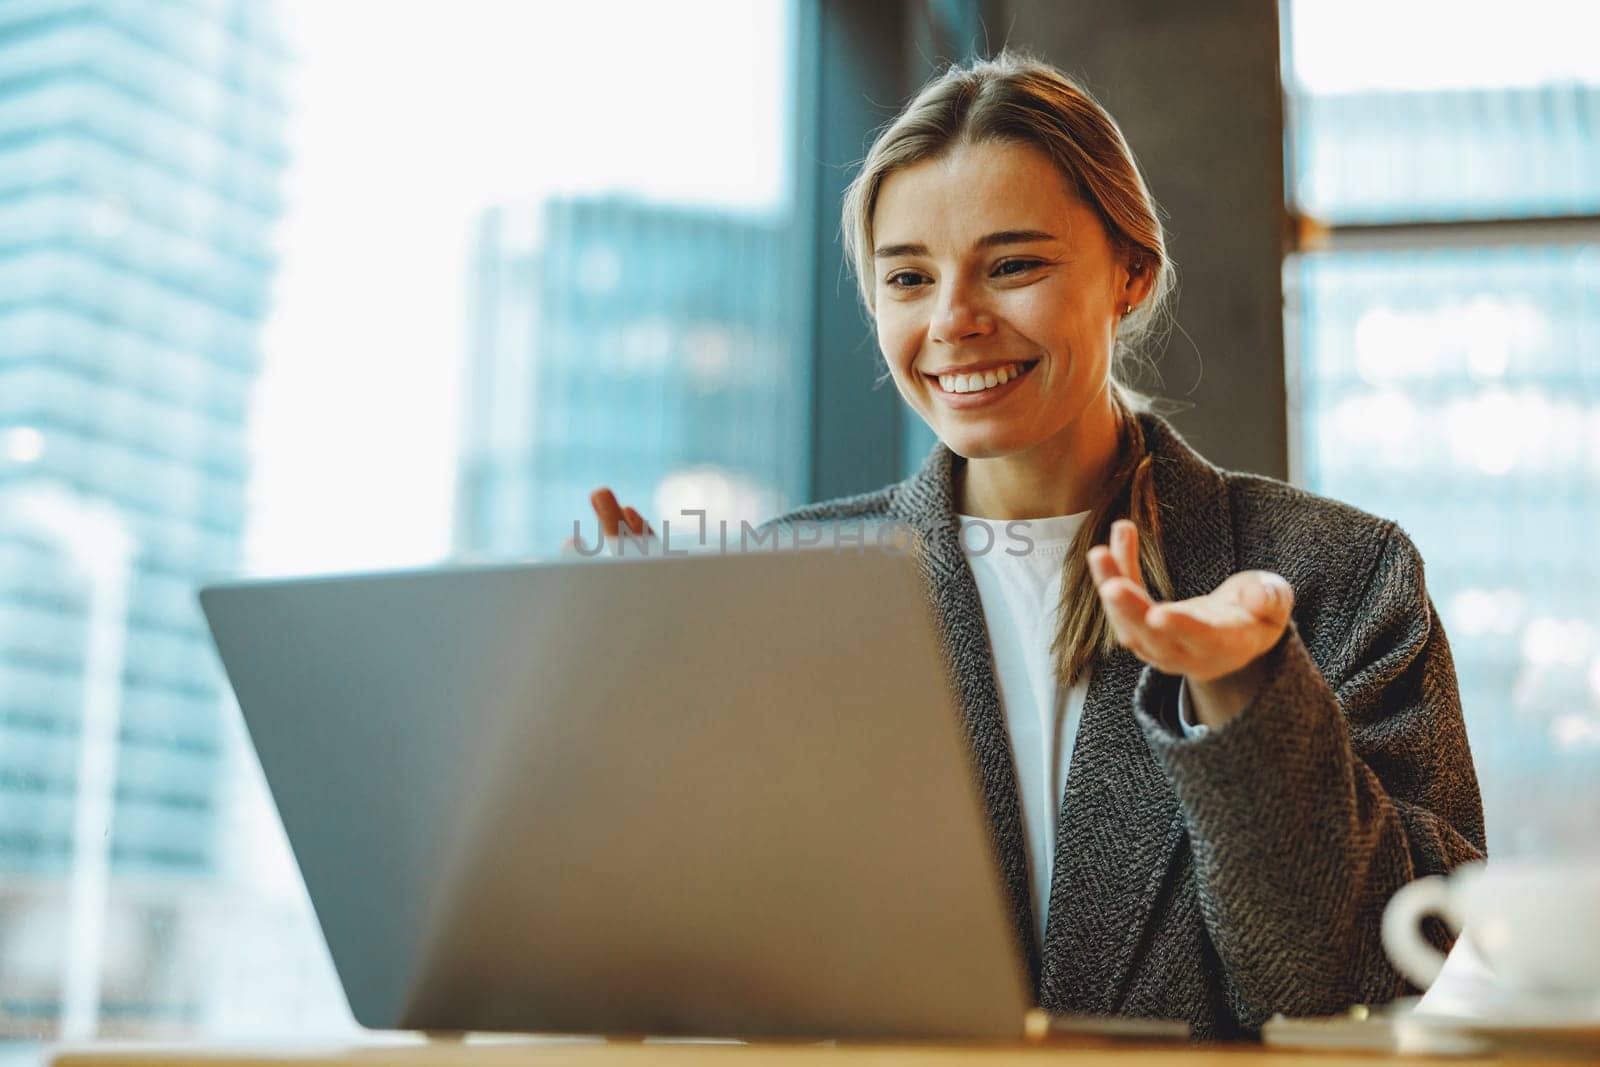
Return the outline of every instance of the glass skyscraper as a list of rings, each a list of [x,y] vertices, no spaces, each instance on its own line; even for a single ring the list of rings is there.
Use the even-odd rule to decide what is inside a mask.
[[[498,558],[554,555],[581,519],[582,536],[591,542],[597,529],[587,499],[592,488],[607,484],[661,530],[661,518],[672,523],[672,546],[694,547],[698,521],[677,516],[679,507],[705,507],[710,522],[764,519],[803,492],[804,430],[808,399],[801,367],[792,231],[783,218],[609,197],[549,200],[536,207],[491,209],[481,220],[475,263],[455,544],[459,555]]]
[[[9,0],[0,7],[0,944],[0,1033],[47,1034],[76,1012],[117,1024],[185,1020],[198,993],[168,971],[186,941],[184,901],[216,865],[216,803],[224,768],[224,691],[193,592],[198,581],[238,569],[245,518],[248,402],[260,365],[260,336],[274,265],[271,241],[285,168],[283,80],[287,58],[266,0]]]

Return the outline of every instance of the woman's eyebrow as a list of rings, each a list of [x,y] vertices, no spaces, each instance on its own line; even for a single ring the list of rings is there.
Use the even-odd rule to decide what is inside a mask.
[[[984,249],[1011,244],[1030,243],[1055,240],[1055,235],[1043,231],[1023,229],[1000,231],[986,235],[975,242],[974,248]],[[918,243],[906,243],[880,246],[873,250],[875,258],[888,258],[900,256],[926,256],[930,253],[925,245]]]

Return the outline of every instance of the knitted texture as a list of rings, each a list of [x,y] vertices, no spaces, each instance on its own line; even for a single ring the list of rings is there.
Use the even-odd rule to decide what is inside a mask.
[[[1141,415],[1154,466],[1165,557],[1178,600],[1210,592],[1233,572],[1260,568],[1283,574],[1296,592],[1291,625],[1268,656],[1268,679],[1252,704],[1229,723],[1193,740],[1182,737],[1171,713],[1180,679],[1152,670],[1124,649],[1096,660],[1058,817],[1056,858],[1043,947],[1035,939],[1019,799],[981,602],[959,541],[951,472],[964,460],[937,443],[917,474],[885,489],[795,509],[768,525],[862,519],[904,523],[915,532],[917,558],[987,807],[999,876],[1010,904],[1019,952],[1040,1005],[1052,1012],[1182,1018],[1202,1037],[1249,1036],[1273,1013],[1322,1014],[1398,996],[1406,987],[1384,957],[1379,938],[1382,908],[1401,884],[1484,856],[1483,816],[1447,640],[1425,588],[1422,560],[1395,524],[1270,479],[1220,470],[1196,454],[1162,418]]]

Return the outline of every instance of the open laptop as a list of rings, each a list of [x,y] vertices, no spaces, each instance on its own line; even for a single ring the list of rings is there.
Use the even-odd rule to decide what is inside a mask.
[[[384,1029],[770,1037],[1021,1037],[1031,1002],[1008,922],[974,771],[912,560],[889,552],[759,552],[643,561],[466,566],[333,577],[236,581],[203,588],[199,597],[355,1016],[365,1026]]]

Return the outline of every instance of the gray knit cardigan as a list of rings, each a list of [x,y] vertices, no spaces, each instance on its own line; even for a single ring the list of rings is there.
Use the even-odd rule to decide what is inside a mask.
[[[1275,1011],[1308,1016],[1391,999],[1407,987],[1387,962],[1379,941],[1381,909],[1401,884],[1485,856],[1482,809],[1446,637],[1424,585],[1423,563],[1412,543],[1395,524],[1267,478],[1220,470],[1195,453],[1163,419],[1141,415],[1154,467],[1165,557],[1177,599],[1206,594],[1236,571],[1259,568],[1283,574],[1296,592],[1291,624],[1269,655],[1268,680],[1254,702],[1223,728],[1185,740],[1171,717],[1178,679],[1150,669],[1123,648],[1096,661],[1061,804],[1047,928],[1042,949],[1035,939],[1018,795],[981,601],[958,539],[951,471],[965,461],[937,443],[918,474],[891,487],[796,509],[773,523],[862,519],[907,523],[920,539],[917,555],[983,786],[999,868],[1036,998],[1050,1012],[1185,1018],[1199,1037],[1250,1035]]]

